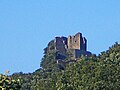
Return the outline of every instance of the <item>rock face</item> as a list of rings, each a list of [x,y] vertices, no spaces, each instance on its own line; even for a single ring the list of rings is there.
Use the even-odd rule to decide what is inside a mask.
[[[89,56],[91,55],[91,52],[88,52],[87,49],[87,41],[85,37],[82,37],[82,33],[77,33],[77,34],[72,36],[68,36],[68,38],[66,37],[55,37],[54,41],[55,47],[55,49],[59,54],[64,55],[67,53],[70,53],[72,58],[78,58],[82,55]]]

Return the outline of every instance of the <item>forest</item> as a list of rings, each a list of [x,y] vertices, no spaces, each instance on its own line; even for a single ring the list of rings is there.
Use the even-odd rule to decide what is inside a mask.
[[[56,52],[54,49],[54,45],[51,40],[51,42],[48,45],[44,50],[44,55],[40,63],[40,68],[35,71],[32,73],[22,73],[24,72],[15,73],[11,75],[6,75],[0,74],[0,90],[120,90],[120,45],[117,41],[115,44],[108,48],[108,50],[102,52],[98,55],[92,54],[90,57],[84,56],[83,55],[79,58],[77,58],[76,62],[69,63],[67,64],[62,64],[64,63],[57,64],[56,59]],[[69,61],[70,59],[70,55],[71,54],[67,53],[67,57],[65,60],[65,61]]]

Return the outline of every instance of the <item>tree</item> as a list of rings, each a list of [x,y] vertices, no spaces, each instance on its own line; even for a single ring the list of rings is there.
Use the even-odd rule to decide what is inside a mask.
[[[11,78],[7,76],[0,74],[0,89],[3,90],[20,90],[21,86],[19,78],[18,80],[11,80]]]

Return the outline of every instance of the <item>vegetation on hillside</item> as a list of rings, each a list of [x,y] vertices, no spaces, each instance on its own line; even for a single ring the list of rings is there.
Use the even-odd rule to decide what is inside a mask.
[[[92,55],[91,57],[87,57],[83,56],[77,60],[77,62],[66,64],[65,69],[65,70],[58,69],[55,57],[54,45],[51,41],[46,49],[45,48],[44,56],[41,63],[41,68],[32,73],[26,74],[19,72],[21,73],[14,73],[11,77],[14,79],[20,78],[21,82],[21,89],[19,90],[120,90],[120,44],[116,43],[106,51],[102,52],[98,56]],[[67,60],[69,59],[68,57]]]
[[[40,66],[44,69],[52,69],[56,67],[56,63],[55,65],[56,61],[56,54],[54,42],[53,40],[48,43],[48,48],[47,46],[44,50],[44,55],[41,61]]]
[[[20,90],[21,86],[20,81],[20,79],[14,80],[13,81],[10,77],[0,74],[0,90]]]

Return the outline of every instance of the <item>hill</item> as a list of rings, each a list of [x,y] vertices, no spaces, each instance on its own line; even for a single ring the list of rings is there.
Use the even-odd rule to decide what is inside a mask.
[[[52,41],[51,41],[48,46],[48,47],[44,49],[44,56],[41,63],[41,68],[32,73],[25,74],[21,72],[22,73],[14,73],[11,77],[14,79],[18,79],[18,77],[21,81],[21,89],[19,90],[119,90],[120,88],[120,44],[116,43],[110,47],[109,46],[109,50],[104,51],[99,54],[98,56],[94,55],[89,56],[91,57],[83,56],[79,57],[76,62],[69,63],[65,65],[64,64],[64,69],[58,68],[56,67],[59,66],[55,60],[55,52],[51,50],[50,52],[46,50],[49,48],[52,48]],[[65,60],[67,60],[66,61],[70,59],[69,54]]]

